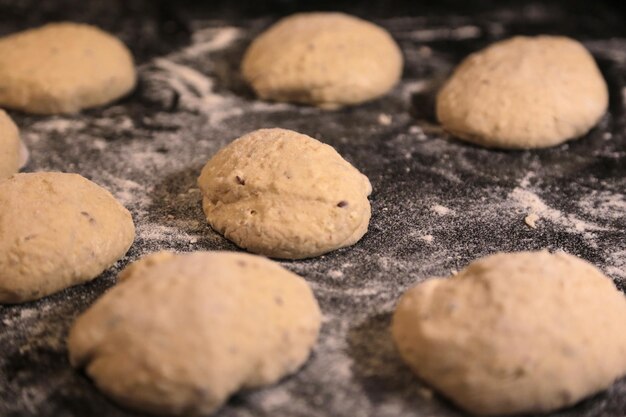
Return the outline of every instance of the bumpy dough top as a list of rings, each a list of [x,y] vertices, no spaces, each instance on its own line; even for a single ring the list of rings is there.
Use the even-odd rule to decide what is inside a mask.
[[[318,105],[322,107],[331,108],[360,103],[380,96],[389,91],[400,79],[403,63],[401,51],[387,31],[374,24],[355,17],[340,13],[301,13],[284,18],[257,37],[246,52],[242,64],[242,71],[245,78],[261,98]]]
[[[228,252],[197,252],[188,254],[159,253],[151,255],[132,265],[122,273],[123,280],[77,319],[70,332],[68,343],[71,363],[86,370],[100,388],[118,402],[137,409],[163,414],[192,415],[211,413],[239,389],[252,388],[274,383],[284,376],[297,370],[307,359],[318,335],[321,317],[318,305],[308,285],[302,278],[259,256]]]
[[[516,37],[496,43],[466,58],[439,92],[437,99],[437,115],[444,128],[460,138],[488,147],[520,149],[549,147],[583,135],[595,125],[606,111],[608,106],[608,88],[593,58],[581,44],[569,38],[552,36]]]
[[[457,275],[447,279],[431,279],[410,289],[402,297],[395,312],[392,328],[394,340],[403,358],[418,375],[468,411],[481,415],[495,415],[530,412],[545,412],[576,403],[584,397],[606,388],[617,378],[626,373],[626,332],[623,321],[626,316],[626,299],[607,277],[588,263],[565,253],[552,254],[544,251],[497,254],[475,261]]]
[[[2,110],[0,110],[0,180],[1,180],[17,172],[20,166],[21,144],[18,129],[9,116]]]
[[[135,86],[136,78],[132,56],[126,46],[116,38],[93,26],[71,23],[53,23],[39,28],[28,30],[0,38],[0,105],[33,113],[45,114],[68,113],[76,112],[82,109],[106,104],[126,94]]]
[[[0,182],[0,303],[17,303],[36,299],[89,280],[97,276],[124,255],[134,240],[134,226],[130,213],[106,190],[79,175],[53,172],[17,174]]]
[[[275,128],[254,131],[236,140],[221,150],[205,165],[198,182],[204,196],[203,205],[207,219],[211,226],[239,246],[256,253],[279,258],[303,258],[315,256],[356,243],[366,233],[371,213],[370,205],[367,196],[372,192],[369,180],[337,153],[335,149],[306,135],[288,130]]]

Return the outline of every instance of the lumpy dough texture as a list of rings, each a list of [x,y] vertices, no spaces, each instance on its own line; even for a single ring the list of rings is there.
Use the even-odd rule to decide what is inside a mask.
[[[257,37],[246,52],[242,65],[242,71],[245,78],[261,98],[279,101],[287,101],[317,105],[321,107],[332,108],[364,102],[386,94],[397,83],[401,76],[403,61],[401,51],[387,31],[369,22],[341,13],[301,13],[284,18]]]
[[[496,43],[464,60],[437,95],[437,115],[444,128],[459,138],[488,147],[519,149],[538,148],[553,146],[585,134],[595,125],[606,111],[608,106],[608,91],[607,86],[593,58],[581,44],[569,38],[552,36],[516,37]]]
[[[257,130],[236,140],[221,150],[205,165],[198,182],[204,196],[203,205],[207,220],[213,228],[241,247],[253,252],[277,258],[303,258],[315,256],[356,243],[367,231],[371,213],[368,195],[372,192],[369,180],[336,152],[334,148],[303,134],[288,130],[275,128]]]
[[[76,174],[43,172],[18,174],[0,181],[0,303],[18,303],[37,299],[71,286],[93,279],[125,254],[133,242],[135,230],[130,213],[107,191],[94,183]]]
[[[435,278],[414,286],[403,295],[395,311],[392,327],[393,338],[405,362],[422,378],[466,410],[479,415],[497,415],[548,411],[573,404],[586,397],[610,386],[615,379],[626,373],[626,332],[623,321],[626,316],[626,299],[610,280],[590,264],[566,253],[551,254],[543,251],[498,254],[475,261],[457,275],[447,279]]]
[[[76,321],[70,332],[68,343],[71,363],[76,367],[83,367],[99,388],[118,402],[132,408],[161,414],[204,415],[215,411],[237,390],[259,387],[277,382],[281,378],[296,371],[307,359],[318,335],[321,317],[318,305],[308,285],[302,278],[259,256],[228,252],[196,252],[185,254],[161,253],[150,255],[127,268],[121,275],[122,281],[103,296]]]
[[[17,109],[27,112],[41,114],[73,113],[82,109],[106,104],[126,94],[135,86],[136,78],[132,56],[126,46],[116,38],[93,26],[71,23],[53,23],[39,28],[28,30],[0,38],[0,106]]]
[[[4,111],[0,110],[0,181],[17,172],[21,163],[21,143],[18,130],[16,126],[10,118]]]

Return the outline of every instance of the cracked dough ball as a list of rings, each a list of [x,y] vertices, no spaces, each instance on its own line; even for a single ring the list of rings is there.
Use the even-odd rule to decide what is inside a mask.
[[[0,181],[17,172],[24,161],[21,141],[20,141],[18,129],[9,116],[4,111],[0,110]]]
[[[246,52],[242,65],[243,76],[261,98],[266,99],[311,104],[326,108],[332,108],[361,103],[386,94],[400,79],[403,63],[401,51],[388,32],[379,26],[355,17],[340,13],[301,13],[284,18],[257,37]]]
[[[40,298],[74,285],[91,280],[113,264],[125,254],[133,242],[135,230],[130,213],[106,190],[79,175],[53,172],[17,174],[0,182],[0,303],[19,303]]]
[[[466,58],[439,92],[437,99],[437,116],[444,128],[459,138],[487,147],[521,149],[550,147],[584,135],[596,124],[608,108],[608,88],[591,54],[577,41],[565,37],[547,36],[533,37],[517,37],[496,43]]]
[[[96,27],[83,24],[67,23],[53,23],[0,38],[0,106],[17,109],[30,113],[43,114],[74,113],[82,109],[103,105],[115,100],[131,91],[135,85],[136,77],[131,53],[121,41]]]
[[[626,299],[610,280],[589,263],[568,254],[540,252],[501,253],[475,261],[457,275],[446,279],[430,279],[411,288],[400,299],[393,318],[392,334],[401,356],[417,375],[469,412],[480,415],[495,415],[550,411],[573,404],[585,397],[605,389],[626,372],[626,331],[623,320],[626,315]]]
[[[308,357],[318,335],[321,319],[319,306],[306,281],[269,260],[255,255],[229,252],[202,252],[175,254],[166,252],[148,256],[127,268],[121,275],[122,281],[103,296],[74,323],[67,340],[72,366],[84,368],[100,389],[118,402],[131,408],[160,414],[205,415],[216,410],[236,391],[272,384],[301,367]]]
[[[198,184],[204,196],[203,206],[209,225],[242,248],[271,257],[294,259],[312,257],[356,243],[367,231],[371,213],[368,197],[372,191],[369,180],[335,151],[332,147],[303,134],[288,130],[275,128],[254,131],[236,140],[218,152],[203,168]]]

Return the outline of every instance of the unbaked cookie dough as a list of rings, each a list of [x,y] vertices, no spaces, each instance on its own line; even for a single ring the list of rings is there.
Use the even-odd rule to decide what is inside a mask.
[[[415,373],[467,411],[480,415],[498,415],[549,411],[573,404],[585,397],[609,387],[614,380],[626,373],[626,330],[623,323],[626,312],[626,298],[605,275],[586,262],[568,254],[540,252],[501,253],[475,261],[457,275],[446,279],[434,278],[414,286],[403,295],[393,317],[392,334],[400,354]]]
[[[253,252],[272,257],[294,259],[312,257],[356,243],[367,231],[371,213],[368,197],[372,190],[368,179],[337,153],[335,149],[308,136],[290,130],[274,128],[257,130],[241,137],[222,149],[206,163],[198,180],[199,186],[204,196],[203,205],[207,220],[212,227],[239,246]]]
[[[525,37],[520,36],[496,43],[466,58],[439,92],[437,99],[437,116],[444,128],[459,138],[487,147],[517,149],[540,148],[553,146],[584,135],[596,124],[608,108],[608,91],[606,83],[592,56],[580,43],[567,37],[551,36]]]
[[[85,369],[101,390],[118,402],[131,408],[160,414],[191,415],[206,415],[216,410],[236,391],[272,384],[301,367],[308,357],[317,339],[321,321],[321,314],[316,300],[306,281],[269,260],[255,255],[229,252],[196,252],[185,254],[160,253],[146,257],[122,272],[120,283],[108,292],[76,320],[70,332],[68,341],[70,360],[73,366]]]
[[[133,242],[135,230],[130,213],[106,190],[79,175],[53,172],[16,174],[0,182],[0,303],[19,303],[37,299],[77,284],[93,279],[125,254]]]
[[[18,171],[20,167],[25,161],[24,148],[20,141],[18,128],[4,111],[0,109],[0,180],[4,179]]]
[[[344,13],[301,13],[284,18],[256,38],[246,52],[242,64],[242,75],[251,85],[260,98],[272,100],[311,104],[326,108],[333,108],[365,102],[386,94],[400,79],[403,63],[401,51],[388,32],[377,25]]]
[[[74,113],[82,109],[106,104],[132,91],[136,81],[135,71],[131,54],[124,44],[109,34],[95,27],[83,24],[69,23],[53,23],[0,38],[0,106],[40,114]]]

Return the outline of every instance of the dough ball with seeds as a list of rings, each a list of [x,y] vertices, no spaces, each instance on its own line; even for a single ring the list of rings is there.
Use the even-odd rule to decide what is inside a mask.
[[[402,357],[415,373],[461,407],[476,415],[499,415],[550,411],[573,404],[610,386],[616,378],[626,374],[626,331],[623,320],[626,315],[626,298],[609,279],[593,266],[578,258],[564,253],[551,254],[546,251],[496,254],[473,262],[458,274],[446,279],[432,278],[411,288],[400,299],[393,318],[392,332],[395,343]]]
[[[296,371],[307,359],[318,335],[321,317],[317,302],[308,285],[302,278],[282,268],[278,264],[259,256],[229,252],[201,252],[178,254],[164,252],[149,256],[133,264],[121,273],[119,283],[76,320],[70,332],[68,343],[71,363],[76,367],[83,368],[101,390],[118,402],[131,408],[160,414],[191,415],[207,415],[217,409],[235,392],[276,383],[283,377]]]
[[[303,134],[288,130],[275,128],[254,131],[236,140],[218,152],[204,167],[198,181],[199,186],[204,196],[203,205],[207,220],[213,228],[242,248],[271,257],[296,259],[316,256],[355,243],[366,233],[371,213],[368,195],[372,192],[369,180],[335,151],[332,147]]]
[[[18,174],[0,181],[0,303],[19,303],[37,299],[77,284],[93,279],[123,256],[132,244],[135,231],[131,215],[108,191],[79,175],[53,172]]]
[[[466,58],[439,92],[437,99],[437,116],[444,128],[459,138],[487,147],[521,149],[550,147],[583,135],[596,125],[608,108],[608,88],[591,54],[577,41],[564,37],[549,36],[525,37],[520,36],[496,43]]]
[[[67,23],[53,23],[0,38],[0,106],[16,109],[31,113],[44,114],[72,113],[87,108],[103,105],[123,96],[132,90],[136,81],[135,71],[131,54],[124,44],[111,35],[95,27],[83,24]]]
[[[9,176],[17,172],[22,164],[26,163],[26,151],[20,140],[18,128],[4,111],[0,109],[0,180],[4,179]]]
[[[321,107],[332,108],[361,103],[386,94],[400,79],[403,62],[401,51],[388,32],[377,25],[355,17],[340,13],[301,13],[284,18],[257,37],[246,52],[242,65],[243,76],[261,98],[266,99],[317,105]]]

